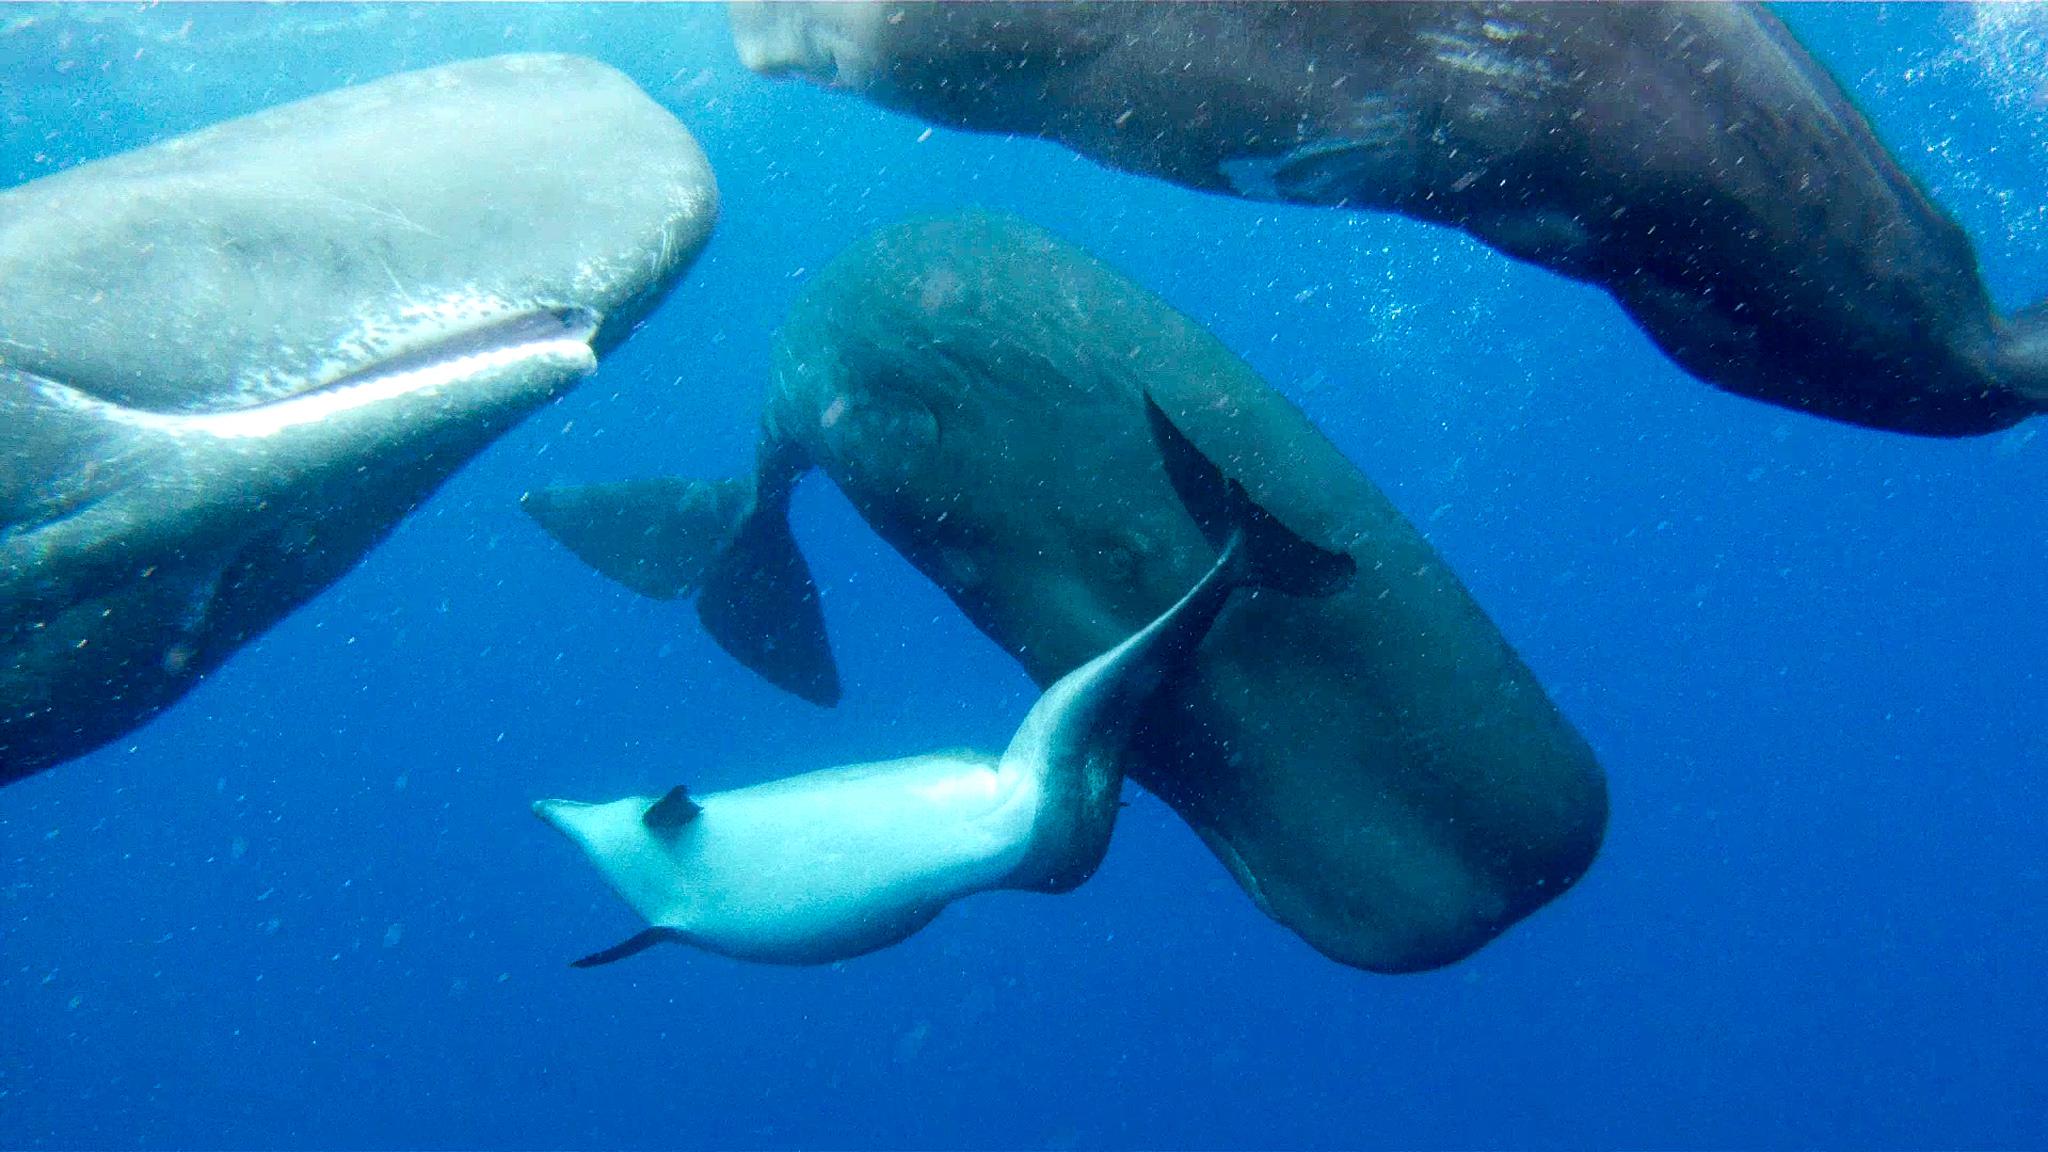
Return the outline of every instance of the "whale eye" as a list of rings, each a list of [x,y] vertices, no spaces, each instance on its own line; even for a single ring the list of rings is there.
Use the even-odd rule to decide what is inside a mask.
[[[1142,562],[1139,553],[1125,541],[1114,540],[1100,550],[1110,579],[1126,585],[1136,582]]]

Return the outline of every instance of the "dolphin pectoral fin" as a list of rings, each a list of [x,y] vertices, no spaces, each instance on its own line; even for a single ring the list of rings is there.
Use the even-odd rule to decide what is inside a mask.
[[[665,477],[606,484],[550,487],[522,495],[521,506],[548,534],[600,573],[641,594],[656,599],[671,599],[692,593],[737,531],[751,498],[752,481],[739,479],[705,481]]]
[[[685,786],[678,784],[647,808],[642,817],[643,825],[654,833],[672,835],[693,821],[701,814],[702,808],[689,795]]]
[[[583,969],[611,964],[664,942],[685,942],[684,934],[672,928],[651,927],[613,946],[572,961],[571,967]]]
[[[729,545],[710,566],[697,600],[698,615],[708,632],[725,651],[776,686],[819,706],[832,707],[840,700],[841,689],[815,582],[788,526],[785,502],[757,508],[742,522]]]

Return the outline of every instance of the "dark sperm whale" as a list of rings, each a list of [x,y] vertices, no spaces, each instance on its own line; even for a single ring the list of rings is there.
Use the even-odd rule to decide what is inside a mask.
[[[754,476],[720,481],[660,479],[532,492],[525,506],[544,527],[600,570],[653,596],[696,592],[701,619],[728,651],[781,686],[824,704],[840,689],[810,573],[785,520],[792,489],[809,469],[823,470],[868,522],[1045,687],[1145,625],[1199,579],[1217,557],[1162,470],[1144,402],[1147,395],[1257,503],[1314,543],[1349,554],[1357,579],[1325,600],[1264,591],[1225,608],[1185,673],[1147,703],[1124,770],[1181,814],[1265,912],[1338,961],[1383,972],[1422,969],[1457,961],[1569,888],[1588,868],[1604,835],[1605,780],[1589,749],[1442,560],[1369,481],[1294,408],[1208,332],[1084,252],[1014,218],[969,214],[887,227],[852,246],[807,284],[779,335]]]
[[[797,73],[944,126],[1051,138],[1105,165],[1228,196],[1388,211],[1458,228],[1505,253],[1607,290],[1673,360],[1698,378],[1735,393],[1849,423],[1939,437],[2001,430],[2048,406],[2048,304],[2003,317],[1992,309],[1970,241],[1897,164],[1832,78],[1769,12],[1743,3],[734,4],[731,21],[742,59],[762,73]]]

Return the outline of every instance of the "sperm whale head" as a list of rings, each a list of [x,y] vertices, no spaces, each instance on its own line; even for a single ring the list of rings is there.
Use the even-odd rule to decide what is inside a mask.
[[[0,191],[0,782],[87,750],[150,717],[245,643],[340,576],[467,460],[551,398],[585,378],[689,269],[714,224],[718,196],[705,156],[685,128],[622,74],[593,60],[515,54],[404,74],[290,103]]]

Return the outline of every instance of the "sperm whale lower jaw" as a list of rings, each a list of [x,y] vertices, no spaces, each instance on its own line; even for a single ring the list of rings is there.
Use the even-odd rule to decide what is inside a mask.
[[[592,344],[602,320],[595,312],[582,308],[528,310],[459,329],[308,390],[274,401],[219,412],[177,413],[127,407],[102,400],[77,387],[48,379],[38,382],[46,395],[70,407],[92,410],[107,419],[138,428],[177,435],[228,440],[263,439],[401,399],[454,391],[466,383],[530,365],[553,375],[576,379],[594,372],[598,362]]]

